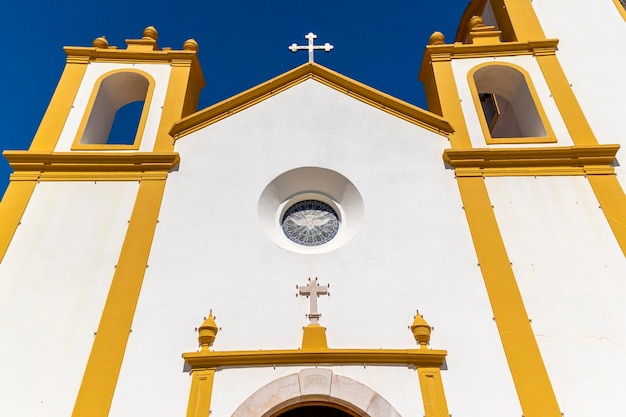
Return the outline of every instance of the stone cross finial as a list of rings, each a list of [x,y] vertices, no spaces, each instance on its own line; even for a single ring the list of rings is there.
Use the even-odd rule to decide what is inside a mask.
[[[310,299],[310,313],[307,315],[311,323],[318,323],[319,318],[321,315],[317,309],[317,300],[319,295],[329,295],[328,291],[329,285],[323,286],[318,285],[317,278],[312,281],[309,277],[307,285],[303,287],[301,286],[296,288],[299,290],[299,295],[303,295]]]
[[[304,38],[308,40],[308,46],[299,46],[295,43],[294,43],[288,47],[294,54],[299,50],[308,50],[309,54],[309,62],[314,62],[314,50],[324,50],[325,52],[329,52],[335,47],[329,43],[325,43],[324,45],[314,45],[314,39],[318,38],[314,33],[310,32]]]

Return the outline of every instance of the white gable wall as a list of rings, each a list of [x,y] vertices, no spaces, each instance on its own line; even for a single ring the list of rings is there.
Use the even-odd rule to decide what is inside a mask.
[[[214,345],[217,350],[299,348],[303,326],[307,324],[308,300],[295,297],[297,285],[305,285],[308,277],[319,277],[321,284],[331,283],[331,295],[318,301],[330,348],[413,348],[417,345],[409,329],[416,307],[435,328],[431,346],[449,350],[444,383],[451,413],[474,410],[476,416],[518,415],[520,411],[471,241],[453,172],[444,169],[441,155],[448,142],[440,136],[309,80],[179,140],[175,150],[181,154],[180,169],[169,176],[151,255],[110,416],[132,415],[141,407],[143,413],[182,414],[187,406],[190,376],[183,372],[182,352],[197,350],[196,328],[212,307],[221,330]],[[336,171],[349,179],[360,192],[364,205],[363,226],[349,243],[331,252],[314,256],[281,249],[262,232],[258,212],[258,200],[265,187],[277,176],[292,169],[307,166],[320,167]],[[226,394],[215,399],[222,410],[237,408],[239,397]],[[250,394],[259,388],[259,381],[252,378],[238,381],[239,389]],[[462,311],[473,311],[471,327]],[[391,404],[407,411],[408,404]]]

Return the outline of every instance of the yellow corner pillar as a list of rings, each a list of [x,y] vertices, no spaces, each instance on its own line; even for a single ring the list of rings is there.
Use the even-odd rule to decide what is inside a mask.
[[[170,136],[169,132],[174,123],[186,116],[196,111],[200,91],[204,86],[204,80],[195,54],[187,59],[173,59],[171,63],[171,72],[165,101],[163,107],[163,111],[160,123],[158,129],[154,151],[159,152],[171,152],[174,148],[174,138]],[[185,45],[186,47],[197,46],[194,41],[188,40]],[[194,50],[184,52],[195,52]]]
[[[425,57],[422,67],[422,73],[420,77],[425,86],[428,105],[435,111],[440,111],[440,113],[451,125],[455,130],[450,136],[451,147],[456,148],[471,148],[471,143],[469,137],[458,91],[457,85],[455,79],[451,61],[450,45],[429,45],[426,49]]]
[[[624,255],[626,256],[626,195],[621,187],[617,178],[614,174],[598,175],[587,173],[587,178],[592,188],[608,222]]]
[[[522,408],[525,417],[560,417],[561,413],[530,324],[524,305],[497,223],[483,178],[479,175],[469,177],[457,177],[458,184],[470,230],[488,295],[504,350]]]
[[[161,178],[142,180],[139,189],[119,258],[81,385],[72,415],[74,417],[106,417],[109,412],[131,328],[148,260],[166,182],[164,173]]]
[[[13,238],[32,195],[35,189],[37,182],[38,172],[31,175],[21,175],[17,181],[14,173],[0,204],[0,261],[1,263]]]
[[[89,63],[89,56],[74,56],[68,54],[66,65],[56,89],[30,147],[30,151],[53,151],[72,108],[77,93]]]

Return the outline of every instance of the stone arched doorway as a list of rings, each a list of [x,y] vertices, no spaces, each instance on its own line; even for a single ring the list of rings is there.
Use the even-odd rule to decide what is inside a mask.
[[[319,405],[303,405],[283,412],[279,412],[275,417],[358,417],[353,414],[336,407],[337,406]]]
[[[380,395],[364,384],[345,376],[334,374],[331,369],[317,368],[308,368],[301,371],[275,380],[260,388],[243,402],[230,417],[401,417],[394,407]]]

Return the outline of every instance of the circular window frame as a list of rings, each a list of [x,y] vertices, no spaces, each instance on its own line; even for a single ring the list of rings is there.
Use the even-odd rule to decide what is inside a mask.
[[[284,249],[301,254],[318,254],[330,252],[342,246],[352,239],[359,229],[363,218],[363,201],[360,193],[353,183],[344,176],[335,171],[318,167],[303,167],[287,171],[273,179],[262,192],[258,202],[258,214],[263,232],[276,244]],[[315,246],[307,246],[294,242],[286,236],[282,228],[282,219],[288,209],[299,202],[310,199],[319,201],[329,205],[336,212],[340,225],[337,234],[330,240],[323,244]]]

